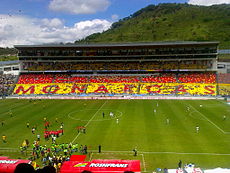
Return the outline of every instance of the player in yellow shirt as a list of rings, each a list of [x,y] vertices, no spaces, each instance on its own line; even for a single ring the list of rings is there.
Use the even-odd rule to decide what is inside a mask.
[[[5,144],[7,142],[6,139],[6,135],[4,135],[3,134],[2,139]]]
[[[28,121],[26,124],[27,128],[29,128],[30,124]]]

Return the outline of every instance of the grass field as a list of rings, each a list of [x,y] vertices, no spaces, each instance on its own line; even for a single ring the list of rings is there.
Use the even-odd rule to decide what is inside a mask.
[[[44,124],[43,119],[45,116],[51,123],[50,129],[56,130],[60,127],[60,123],[64,122],[64,135],[57,139],[57,143],[68,142],[79,143],[88,146],[88,150],[93,152],[87,159],[139,159],[141,163],[142,172],[152,172],[159,168],[176,168],[179,160],[182,160],[183,164],[188,163],[194,163],[202,168],[210,168],[221,167],[230,168],[229,164],[230,156],[230,106],[224,102],[216,100],[200,101],[162,100],[40,100],[42,101],[16,100],[13,99],[9,100],[0,100],[0,122],[4,122],[3,127],[0,123],[0,135],[6,134],[7,138],[7,143],[0,142],[0,155],[8,155],[12,158],[25,157],[18,152],[12,152],[14,148],[19,148],[24,139],[29,139],[30,143],[36,139],[36,134],[42,135],[41,144],[51,145],[51,141],[46,142],[43,137]],[[34,136],[31,132],[31,128],[26,127],[26,121],[30,122],[30,126],[37,125],[38,128]],[[77,133],[76,126],[86,126],[86,134]],[[138,151],[138,156],[134,157],[132,151],[136,146]],[[97,151],[99,143],[102,147],[102,153],[98,155]],[[115,116],[111,118],[108,112],[113,112]],[[200,127],[199,133],[196,132],[196,126]],[[226,114],[226,121],[222,118]],[[57,117],[59,122],[54,122]],[[104,111],[105,117],[101,116]],[[156,113],[153,112],[156,108]]]

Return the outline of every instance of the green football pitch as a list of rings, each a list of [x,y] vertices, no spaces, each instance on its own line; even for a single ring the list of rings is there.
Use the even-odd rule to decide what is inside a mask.
[[[39,100],[33,101],[27,100],[10,99],[6,100],[0,100],[0,135],[7,135],[7,143],[0,142],[0,155],[9,156],[12,158],[24,158],[25,156],[16,151],[25,139],[29,140],[30,144],[35,140],[37,134],[41,134],[41,144],[51,145],[51,140],[45,141],[43,136],[44,128],[44,116],[51,123],[50,130],[55,130],[59,129],[61,123],[64,123],[64,133],[61,137],[57,138],[57,143],[76,143],[88,146],[88,150],[91,154],[87,156],[87,160],[98,159],[136,159],[141,161],[141,168],[143,172],[152,172],[159,168],[176,168],[180,159],[184,163],[194,163],[198,166],[205,169],[209,168],[222,167],[229,168],[230,152],[230,105],[223,101],[215,100],[209,100],[205,101],[197,100],[190,100],[186,101],[178,100]],[[86,134],[78,133],[76,127],[85,125],[86,129]],[[26,127],[28,121],[31,127],[35,125],[37,126],[36,134],[32,134],[31,129]],[[138,155],[134,157],[132,149],[137,148]],[[102,153],[98,153],[98,145],[102,145]],[[110,117],[110,112],[113,112],[114,116]],[[199,127],[198,132],[196,127]],[[105,115],[103,118],[103,111]]]

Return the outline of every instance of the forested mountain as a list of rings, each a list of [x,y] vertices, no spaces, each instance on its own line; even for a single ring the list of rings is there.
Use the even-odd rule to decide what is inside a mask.
[[[139,42],[166,41],[220,41],[220,48],[230,48],[230,5],[225,4],[221,5],[205,6],[198,6],[186,4],[166,3],[168,4],[150,5],[136,12],[128,17],[124,18],[117,22],[112,24],[110,29],[101,33],[96,33],[89,36],[82,40],[75,41],[75,43],[100,43]]]

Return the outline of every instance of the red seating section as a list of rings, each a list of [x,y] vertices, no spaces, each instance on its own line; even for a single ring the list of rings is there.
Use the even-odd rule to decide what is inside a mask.
[[[213,73],[194,73],[190,74],[179,74],[178,77],[178,81],[181,83],[216,83],[216,75]]]
[[[169,74],[171,73],[167,74],[168,73],[160,75],[154,76],[150,76],[144,77],[142,78],[142,82],[151,83],[175,83],[177,82],[176,78],[176,74]]]
[[[178,73],[180,74],[172,73],[165,73],[148,76],[111,76],[113,75],[107,76],[77,76],[69,74],[25,74],[21,75],[19,79],[18,84],[35,84],[56,83],[216,83],[216,76],[215,74],[210,72],[211,73]]]
[[[221,83],[230,84],[230,73],[225,73],[227,74],[218,74],[218,83]]]
[[[89,82],[92,83],[136,83],[140,82],[139,77],[135,76],[92,76],[91,78],[90,76]]]
[[[21,74],[18,82],[18,84],[39,84],[48,83],[52,83],[53,79],[54,79],[54,75],[46,74],[23,74],[22,76]]]

